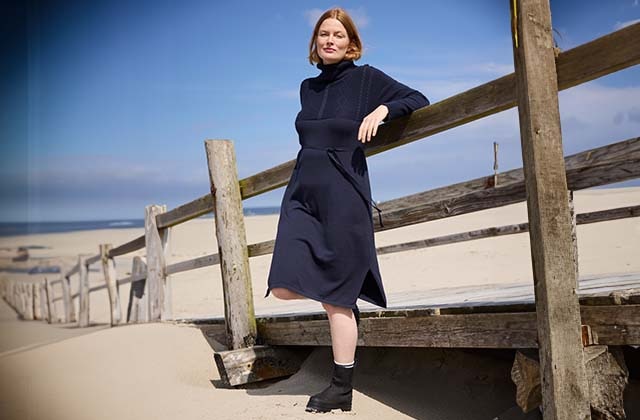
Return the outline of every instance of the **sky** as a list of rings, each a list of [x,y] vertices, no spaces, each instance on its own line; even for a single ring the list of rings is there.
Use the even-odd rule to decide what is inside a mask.
[[[434,103],[514,71],[508,0],[354,1],[234,1],[104,0],[30,1],[2,2],[0,20],[0,222],[74,221],[144,218],[144,205],[165,204],[170,209],[206,194],[210,190],[204,141],[208,139],[232,139],[241,179],[295,158],[300,145],[293,121],[299,109],[299,82],[320,72],[306,60],[313,25],[324,10],[339,5],[353,16],[364,44],[364,54],[355,64],[372,64],[400,82],[424,93]],[[512,109],[368,158],[373,198],[379,202],[493,173],[493,142],[499,142],[499,172],[522,166],[517,109]],[[639,136],[640,124],[640,67],[635,66],[558,93],[565,155]],[[563,52],[640,20],[639,0],[551,0],[552,22],[556,43]],[[284,187],[243,201],[244,208],[280,205]],[[615,186],[640,184],[637,180]]]

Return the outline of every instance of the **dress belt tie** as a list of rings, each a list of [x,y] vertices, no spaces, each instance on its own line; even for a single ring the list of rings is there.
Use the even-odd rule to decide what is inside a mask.
[[[372,206],[377,210],[379,218],[380,226],[383,227],[382,219],[381,214],[382,212],[371,198],[367,197],[367,195],[361,191],[360,187],[357,182],[344,166],[342,164],[336,154],[336,148],[327,148],[326,151],[331,161],[335,164],[338,169],[342,174],[354,187],[366,203],[371,203]]]

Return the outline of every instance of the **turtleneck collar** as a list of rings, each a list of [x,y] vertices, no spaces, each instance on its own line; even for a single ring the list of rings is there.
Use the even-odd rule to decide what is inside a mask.
[[[319,80],[323,80],[330,81],[337,80],[343,77],[348,71],[356,66],[353,60],[343,59],[344,60],[335,63],[329,64],[317,63],[316,67],[322,71],[317,77]]]

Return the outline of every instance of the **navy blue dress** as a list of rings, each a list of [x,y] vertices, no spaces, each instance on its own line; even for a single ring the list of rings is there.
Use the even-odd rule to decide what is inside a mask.
[[[377,259],[372,214],[372,204],[376,209],[382,225],[381,212],[372,200],[364,145],[358,139],[358,133],[362,120],[382,103],[390,109],[386,121],[405,115],[429,104],[428,99],[421,93],[395,80],[377,68],[366,64],[359,66],[350,59],[331,64],[316,64],[321,71],[317,77],[305,79],[300,86],[301,109],[294,121],[301,147],[297,154],[295,166],[283,196],[265,298],[269,295],[271,287],[283,287],[316,301],[357,309],[356,302],[359,298],[386,309],[387,303]]]

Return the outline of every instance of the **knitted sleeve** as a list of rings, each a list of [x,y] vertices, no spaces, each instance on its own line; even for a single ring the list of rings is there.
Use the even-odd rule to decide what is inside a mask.
[[[416,110],[431,104],[426,96],[417,90],[411,88],[399,82],[375,67],[370,66],[371,76],[371,94],[378,99],[375,106],[383,105],[387,106],[389,112],[384,122],[409,114]]]

